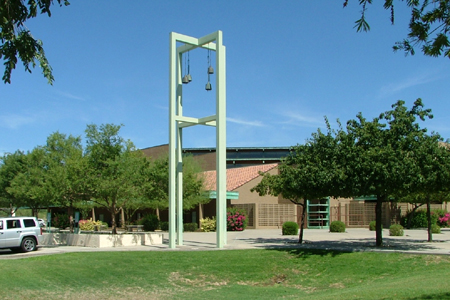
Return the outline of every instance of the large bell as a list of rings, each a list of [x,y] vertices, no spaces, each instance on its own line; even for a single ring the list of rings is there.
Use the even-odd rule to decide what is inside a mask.
[[[189,80],[186,74],[184,77],[183,75],[182,82],[184,84],[190,83],[189,82]]]
[[[210,82],[208,82],[205,87],[206,90],[208,91],[212,90],[212,86]]]
[[[189,74],[186,75],[189,83],[190,82],[192,81],[192,76]]]
[[[209,66],[208,69],[208,74],[214,74],[214,68],[211,66]]]

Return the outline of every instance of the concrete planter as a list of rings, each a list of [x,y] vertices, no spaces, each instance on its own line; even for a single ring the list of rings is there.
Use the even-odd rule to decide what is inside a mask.
[[[120,247],[146,245],[158,245],[162,244],[162,234],[156,233],[144,233],[122,234],[118,234],[114,235],[110,234],[83,234],[61,233],[43,233],[44,239],[42,245],[47,246],[57,246],[55,245],[68,246],[95,247],[95,248],[110,247]]]

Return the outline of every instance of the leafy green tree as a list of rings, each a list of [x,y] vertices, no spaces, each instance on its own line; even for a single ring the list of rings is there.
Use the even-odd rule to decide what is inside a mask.
[[[402,193],[404,195],[402,199],[409,202],[426,204],[427,208],[427,213],[428,241],[432,242],[431,203],[442,203],[450,200],[450,196],[448,183],[450,182],[450,153],[445,144],[441,143],[442,138],[437,134],[434,133],[430,135],[424,135],[416,137],[413,142],[417,150],[410,153],[405,159],[413,161],[408,165],[412,166],[411,174],[412,178],[412,184],[408,189]]]
[[[347,131],[354,141],[354,145],[351,150],[354,154],[351,160],[346,161],[347,166],[353,170],[353,175],[350,182],[356,189],[352,192],[355,196],[376,195],[376,246],[382,246],[382,203],[388,201],[392,196],[397,195],[402,191],[409,191],[414,188],[416,175],[414,171],[415,161],[408,158],[421,149],[418,140],[426,134],[426,129],[421,129],[417,119],[424,121],[428,118],[432,118],[431,109],[423,109],[422,99],[417,99],[414,103],[413,107],[409,110],[404,106],[405,102],[400,100],[392,106],[392,110],[386,112],[369,122],[359,113],[356,120],[350,120],[347,124]]]
[[[54,198],[51,190],[51,186],[47,180],[50,167],[50,162],[44,148],[40,147],[36,147],[25,156],[26,160],[26,169],[16,175],[12,180],[9,188],[7,188],[7,192],[19,200],[22,206],[29,207],[32,211],[33,215],[37,216],[39,210],[43,207],[47,207],[53,203]]]
[[[67,136],[56,131],[48,137],[45,148],[51,161],[51,167],[49,170],[49,180],[52,182],[55,201],[61,206],[66,207],[72,207],[74,203],[79,200],[89,200],[88,187],[88,183],[85,177],[87,166],[87,160],[83,155],[83,150],[80,137]]]
[[[71,135],[67,136],[58,132],[54,132],[47,138],[47,142],[45,148],[50,161],[49,168],[47,174],[47,179],[55,205],[68,208],[68,215],[73,217],[73,208],[78,206],[83,202],[90,200],[89,187],[90,182],[86,179],[85,175],[87,171],[87,159],[83,155],[83,150],[81,142],[81,137],[75,137]],[[73,223],[71,223],[71,229],[73,231]]]
[[[252,192],[258,192],[259,196],[267,195],[280,196],[289,200],[293,203],[302,207],[302,214],[299,237],[299,243],[303,243],[303,232],[306,215],[306,206],[305,201],[308,199],[316,199],[339,194],[343,195],[348,191],[341,188],[346,176],[342,168],[344,165],[338,164],[338,160],[342,151],[342,145],[346,145],[346,136],[342,130],[337,133],[331,130],[328,122],[326,119],[328,132],[325,134],[320,131],[312,134],[312,138],[303,145],[297,145],[290,154],[278,167],[279,173],[275,175],[267,173],[260,173],[263,177],[260,183],[251,189]]]
[[[88,161],[88,171],[87,175],[88,179],[91,183],[90,194],[92,197],[92,201],[108,210],[111,216],[112,222],[112,233],[117,233],[116,217],[122,207],[126,207],[128,203],[139,197],[141,189],[141,178],[143,164],[142,163],[142,156],[134,147],[131,141],[126,141],[119,135],[119,131],[122,125],[104,124],[99,127],[93,124],[87,126],[86,132],[87,140],[87,145],[85,153]]]
[[[8,190],[11,186],[11,183],[17,174],[27,171],[26,155],[23,152],[18,150],[15,153],[7,154],[0,158],[0,206],[2,210],[6,212],[10,215],[14,215],[17,209],[22,205],[21,198],[17,198],[14,194],[9,193]]]
[[[394,51],[403,50],[407,54],[415,55],[415,47],[421,45],[421,50],[425,55],[435,57],[442,56],[450,58],[450,43],[449,39],[450,25],[450,0],[406,0],[406,5],[411,8],[411,16],[409,24],[409,32],[407,37],[401,41],[397,42],[393,47]],[[359,4],[362,6],[361,17],[355,22],[357,31],[369,31],[370,27],[366,17],[366,12],[369,4],[372,4],[373,0],[359,0]],[[394,4],[394,0],[384,0],[384,8],[390,11],[390,15],[391,23],[394,24],[395,17]],[[344,0],[344,8],[348,5],[349,0]]]
[[[187,155],[183,157],[183,209],[187,210],[191,209],[200,204],[206,204],[212,200],[206,196],[204,186],[204,179],[201,175],[202,169],[198,163],[194,159],[192,155]],[[167,175],[168,177],[169,172],[167,167]],[[168,188],[167,190],[167,200],[168,198]],[[170,180],[167,176],[167,182]],[[167,159],[167,165],[168,167],[168,157]]]
[[[149,168],[147,170],[143,193],[148,200],[145,206],[156,210],[159,218],[159,210],[168,208],[169,203],[168,196],[169,188],[168,184],[169,180],[169,165],[168,156],[162,157],[151,161]],[[194,160],[192,156],[185,156],[183,159],[183,209],[187,210],[196,206],[196,205],[208,203],[211,200],[205,196],[204,185],[204,179],[199,175],[202,170],[198,163]]]
[[[81,215],[81,219],[86,220],[94,208],[98,207],[98,205],[92,201],[90,200],[77,200],[73,205],[73,207],[77,209],[80,213]]]
[[[421,159],[418,154],[427,149],[426,145],[421,143],[427,130],[420,128],[417,118],[423,121],[428,118],[432,118],[431,110],[423,108],[422,99],[417,99],[409,111],[404,105],[404,101],[399,101],[393,105],[393,109],[382,114],[370,121],[366,120],[361,113],[357,114],[357,119],[348,121],[345,130],[340,125],[337,131],[331,130],[327,121],[328,134],[324,134],[319,131],[304,145],[297,146],[291,155],[286,158],[279,167],[279,175],[264,174],[262,180],[253,190],[261,194],[281,195],[295,203],[305,206],[304,199],[313,199],[327,196],[342,197],[376,195],[376,246],[382,246],[382,204],[401,192],[424,191],[426,186],[418,184],[417,159]],[[446,177],[440,170],[436,175]],[[442,186],[434,184],[434,188]],[[301,235],[298,242],[302,241]]]
[[[18,59],[22,61],[26,71],[31,72],[30,65],[34,68],[38,62],[44,76],[50,85],[54,80],[52,73],[52,69],[45,55],[42,41],[35,39],[25,25],[26,21],[37,16],[39,14],[47,14],[50,18],[51,14],[50,8],[54,0],[31,0],[26,2],[23,0],[5,0],[0,2],[0,57],[4,62],[5,70],[2,79],[5,83],[11,83],[11,74],[13,69],[15,69]],[[57,0],[59,5],[69,5],[69,1],[65,0]]]
[[[135,179],[135,183],[138,189],[131,200],[130,198],[122,208],[124,212],[126,218],[124,221],[125,223],[129,223],[136,211],[147,208],[154,208],[155,205],[152,205],[155,200],[148,198],[148,187],[154,188],[153,180],[155,180],[152,176],[152,164],[149,158],[145,157],[142,152],[137,150],[134,154],[136,158],[136,163],[139,164],[135,174],[133,174]]]

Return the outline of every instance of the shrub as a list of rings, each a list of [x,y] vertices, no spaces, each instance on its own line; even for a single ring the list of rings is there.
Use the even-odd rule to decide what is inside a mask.
[[[433,214],[437,214],[438,220],[441,217],[443,217],[448,213],[447,210],[443,209],[433,209],[432,212]]]
[[[159,228],[159,221],[157,216],[152,214],[148,214],[142,218],[140,222],[143,227],[144,231],[154,231]]]
[[[450,214],[446,212],[442,215],[439,214],[439,215],[437,223],[440,227],[449,227],[450,223]]]
[[[369,230],[372,231],[376,231],[376,221],[371,221],[369,224]]]
[[[341,221],[332,221],[330,225],[330,232],[345,232],[346,226],[345,228],[345,223]]]
[[[79,225],[79,229],[82,230],[93,230],[93,227],[92,220],[80,220],[78,224]]]
[[[407,225],[408,219],[410,216],[412,217],[410,225],[410,228],[427,228],[428,226],[426,213],[428,211],[420,209],[422,210],[416,210],[413,215],[414,216],[411,216],[412,212],[409,212],[406,216],[404,221],[404,225]],[[439,215],[435,212],[431,212],[431,224],[437,224],[438,219]]]
[[[100,221],[93,221],[92,218],[88,220],[80,220],[78,224],[79,225],[79,229],[85,231],[92,231],[96,229],[96,227],[103,225],[104,222]]]
[[[440,234],[441,232],[441,228],[440,226],[436,224],[432,224],[431,228],[431,232],[436,234]]]
[[[183,225],[184,231],[189,232],[189,231],[191,232],[195,232],[198,228],[198,227],[197,223],[184,223]]]
[[[282,235],[296,235],[298,234],[299,226],[296,222],[288,221],[284,223],[282,227]]]
[[[168,231],[169,229],[169,222],[160,222],[160,229],[163,231]]]
[[[231,207],[227,209],[227,231],[243,231],[246,227],[248,222],[246,212],[245,210],[238,208]]]
[[[55,215],[51,222],[53,226],[62,229],[64,229],[70,226],[69,217],[67,214],[55,214]]]
[[[402,236],[404,235],[403,226],[402,226],[398,224],[394,224],[390,226],[389,232],[390,236]]]
[[[207,218],[202,219],[200,220],[201,226],[201,230],[204,232],[209,232],[216,231],[216,221],[215,217],[212,217],[211,219],[207,217]]]

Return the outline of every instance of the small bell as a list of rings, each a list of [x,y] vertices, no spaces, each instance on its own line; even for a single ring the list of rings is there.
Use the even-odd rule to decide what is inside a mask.
[[[214,74],[214,68],[211,66],[209,66],[208,69],[208,74]]]
[[[186,75],[189,83],[190,82],[192,81],[192,76],[189,74]]]
[[[206,90],[208,91],[212,90],[212,87],[210,82],[208,82],[205,87]]]
[[[184,84],[190,83],[189,82],[189,80],[186,74],[184,77],[183,75],[182,82]]]

